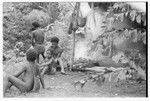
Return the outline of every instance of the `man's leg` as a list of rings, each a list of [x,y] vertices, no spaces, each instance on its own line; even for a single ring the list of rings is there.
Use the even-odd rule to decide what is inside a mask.
[[[63,62],[61,58],[58,59],[59,63],[59,64],[61,68],[61,73],[64,74],[65,74],[64,66]]]
[[[39,63],[39,52],[37,55],[37,63]]]
[[[26,91],[30,89],[27,87],[27,84],[14,76],[10,75],[6,74],[8,75],[4,75],[4,89],[3,87],[4,93],[5,93],[9,86],[9,82],[10,82],[17,88],[22,91]]]
[[[42,78],[48,69],[49,67],[49,66],[47,66],[42,70],[41,74]]]
[[[41,54],[44,60],[45,60],[46,56],[45,58],[44,52]]]
[[[42,70],[41,75],[44,76],[44,75],[49,68],[52,68],[49,66],[52,62],[52,58],[51,60],[50,58],[49,63],[46,67],[45,66]]]
[[[41,46],[42,50],[42,56],[45,61],[45,57],[46,58],[44,54],[45,52],[45,45],[43,45]]]
[[[3,93],[5,93],[8,88],[10,84],[9,83],[8,78],[6,74],[7,73],[3,73]]]

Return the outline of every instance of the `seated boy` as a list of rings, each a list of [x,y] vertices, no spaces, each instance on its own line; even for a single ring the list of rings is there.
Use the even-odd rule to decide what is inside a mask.
[[[51,38],[51,41],[52,45],[48,48],[47,52],[47,56],[48,62],[45,63],[40,66],[48,66],[44,68],[41,74],[44,75],[47,71],[52,69],[54,66],[52,66],[54,62],[57,64],[59,64],[61,68],[61,74],[65,74],[63,63],[62,58],[61,60],[61,55],[63,51],[58,45],[59,41],[60,40],[56,37]]]
[[[5,95],[6,90],[10,88],[12,85],[19,89],[22,92],[26,92],[39,90],[40,86],[40,82],[41,82],[43,89],[44,87],[44,83],[43,79],[40,74],[39,67],[36,62],[35,63],[37,53],[36,52],[33,48],[31,48],[27,51],[26,56],[26,58],[27,60],[24,65],[23,67],[16,75],[12,75],[4,73],[3,78],[3,90]],[[23,74],[21,79],[17,78],[22,74]]]

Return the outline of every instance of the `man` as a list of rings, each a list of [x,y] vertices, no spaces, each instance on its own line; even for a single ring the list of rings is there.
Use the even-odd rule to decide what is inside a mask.
[[[59,43],[59,39],[57,37],[53,37],[52,39],[51,37],[51,43],[52,45],[48,48],[47,52],[47,56],[48,62],[45,63],[40,66],[47,66],[47,67],[43,69],[42,75],[44,75],[47,70],[52,70],[53,68],[57,68],[57,66],[58,64],[61,68],[61,74],[65,74],[64,75],[66,74],[64,68],[63,62],[61,58],[61,55],[63,51],[64,50],[60,48],[58,44]]]
[[[3,86],[4,94],[8,88],[9,89],[12,85],[19,89],[22,92],[36,91],[40,89],[40,81],[41,83],[43,88],[45,87],[43,78],[42,77],[40,74],[40,72],[39,65],[35,62],[37,54],[35,50],[36,49],[31,48],[27,51],[26,56],[26,60],[28,61],[24,62],[24,64],[21,70],[20,71],[19,70],[17,74],[13,75],[11,75],[7,73],[7,75],[4,71],[3,81],[4,79],[3,84]],[[20,75],[23,75],[21,79],[19,79]]]
[[[31,30],[33,30],[32,33],[32,44],[34,48],[37,52],[37,61],[39,64],[39,59],[40,53],[45,60],[44,51],[45,53],[44,41],[45,39],[44,30],[41,29],[39,23],[38,22],[34,22],[34,23],[31,24],[35,27]]]

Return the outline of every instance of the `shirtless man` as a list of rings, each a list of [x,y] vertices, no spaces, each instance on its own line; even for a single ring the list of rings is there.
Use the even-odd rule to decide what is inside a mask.
[[[4,73],[3,78],[3,90],[5,95],[6,90],[10,88],[12,85],[19,89],[22,92],[36,91],[40,89],[40,82],[41,82],[43,89],[44,87],[44,81],[41,75],[40,74],[39,67],[37,63],[35,62],[36,58],[36,54],[37,54],[35,50],[36,49],[31,48],[27,51],[26,56],[26,58],[27,60],[24,65],[22,69],[15,75],[12,75]],[[23,75],[21,79],[17,78],[22,74]]]
[[[52,45],[48,48],[47,53],[47,57],[48,61],[47,62],[40,65],[41,66],[48,66],[44,68],[41,74],[42,75],[44,75],[46,71],[53,68],[51,64],[55,64],[54,63],[60,66],[61,68],[61,74],[66,74],[64,68],[63,62],[61,58],[61,55],[63,51],[63,49],[62,49],[58,46],[59,40],[57,37],[53,37],[52,39],[51,37],[51,41]]]
[[[39,64],[39,54],[40,56],[40,53],[45,60],[44,51],[45,53],[44,40],[45,36],[44,35],[44,30],[40,29],[40,26],[38,22],[34,22],[32,25],[35,27],[31,30],[33,30],[32,33],[32,44],[34,48],[37,52],[37,61]]]

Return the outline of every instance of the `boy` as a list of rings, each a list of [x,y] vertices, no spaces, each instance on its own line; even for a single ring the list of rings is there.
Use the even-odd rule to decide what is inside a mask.
[[[17,88],[22,92],[27,92],[35,90],[35,91],[38,90],[39,90],[40,86],[40,82],[41,82],[43,89],[44,87],[44,83],[43,79],[40,74],[39,67],[36,62],[35,63],[37,53],[36,52],[33,48],[31,48],[27,51],[26,56],[27,62],[26,60],[25,64],[21,70],[22,71],[19,71],[16,75],[12,75],[4,73],[3,79],[4,83],[3,81],[3,86],[4,94],[8,88],[9,89],[13,84],[16,88]],[[17,78],[22,74],[23,74],[23,77],[21,79]]]
[[[40,56],[40,53],[45,60],[44,51],[45,53],[44,41],[45,39],[44,32],[45,31],[40,28],[40,24],[37,22],[33,22],[33,24],[31,24],[35,27],[32,29],[32,44],[34,47],[34,48],[37,52],[37,61],[39,64],[39,54]]]
[[[63,62],[61,58],[61,53],[62,55],[63,50],[58,46],[59,40],[57,37],[53,37],[52,39],[51,37],[51,41],[52,45],[48,48],[47,52],[47,56],[48,62],[45,63],[40,66],[48,66],[44,68],[41,75],[44,75],[46,71],[47,72],[50,68],[52,70],[54,66],[53,64],[57,64],[58,65],[59,64],[61,68],[61,74],[65,74],[64,75],[66,74],[64,70]]]

